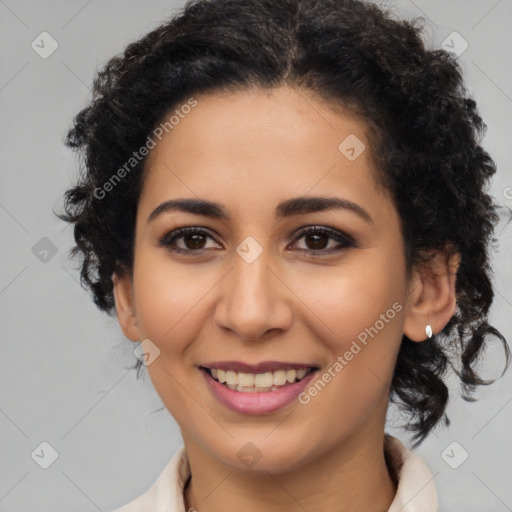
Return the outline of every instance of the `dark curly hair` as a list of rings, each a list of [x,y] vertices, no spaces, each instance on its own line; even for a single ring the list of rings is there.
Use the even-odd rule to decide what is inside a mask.
[[[378,179],[395,202],[401,221],[409,277],[415,265],[428,265],[428,254],[440,250],[456,252],[462,257],[456,278],[457,310],[443,330],[424,343],[416,343],[403,336],[390,391],[390,399],[411,416],[407,426],[418,446],[441,419],[450,424],[445,412],[449,394],[443,378],[449,365],[460,378],[463,399],[471,401],[475,386],[494,382],[482,379],[475,370],[490,334],[502,341],[506,357],[504,373],[510,362],[510,350],[505,339],[486,319],[494,296],[488,250],[498,218],[497,205],[485,191],[497,165],[479,144],[486,127],[478,113],[475,101],[468,96],[456,57],[440,49],[427,49],[421,38],[421,18],[406,22],[372,3],[356,0],[191,0],[180,12],[126,48],[123,53],[110,59],[94,80],[92,100],[75,118],[64,142],[82,156],[79,183],[65,192],[64,211],[58,217],[74,224],[75,245],[69,255],[81,255],[81,283],[91,290],[96,306],[111,315],[115,310],[112,273],[132,274],[135,222],[146,158],[141,158],[127,175],[106,193],[102,188],[145,142],[164,117],[188,97],[207,91],[243,91],[252,87],[271,88],[283,85],[310,90],[320,98],[341,104],[366,121],[370,131],[371,152],[379,170]],[[142,363],[137,362],[137,377]]]

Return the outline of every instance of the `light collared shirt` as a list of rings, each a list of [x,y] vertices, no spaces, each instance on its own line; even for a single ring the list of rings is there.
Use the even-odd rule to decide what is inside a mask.
[[[418,455],[407,449],[405,445],[398,439],[385,433],[384,444],[385,457],[389,469],[397,484],[397,490],[394,499],[387,512],[438,512],[438,506],[437,493],[434,478],[424,460]],[[183,446],[172,458],[162,471],[154,484],[144,493],[126,505],[112,512],[186,512],[184,500],[184,488],[190,476],[191,472],[188,457]]]

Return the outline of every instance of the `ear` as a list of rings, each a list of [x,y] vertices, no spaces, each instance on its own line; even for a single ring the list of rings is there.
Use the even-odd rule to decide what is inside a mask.
[[[460,254],[454,251],[446,251],[430,253],[430,259],[428,265],[415,268],[409,286],[409,294],[406,301],[404,328],[404,334],[413,341],[420,342],[428,339],[426,332],[427,323],[431,326],[433,335],[439,333],[446,325],[456,311],[456,274],[460,264]]]
[[[113,286],[113,290],[118,321],[125,336],[132,341],[140,341],[141,338],[139,334],[134,308],[133,291],[132,281],[129,275],[118,275],[115,271],[112,275]]]

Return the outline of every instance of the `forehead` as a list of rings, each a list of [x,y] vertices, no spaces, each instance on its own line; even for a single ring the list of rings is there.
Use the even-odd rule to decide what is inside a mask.
[[[174,115],[174,124],[151,151],[146,165],[147,173],[139,204],[144,211],[157,203],[173,197],[205,197],[223,203],[229,202],[233,207],[253,205],[255,211],[259,208],[276,204],[289,197],[303,195],[329,195],[336,194],[361,203],[386,206],[387,197],[375,179],[376,170],[370,155],[370,142],[366,123],[341,106],[323,101],[309,92],[288,87],[267,90],[257,89],[235,92],[218,92],[199,95],[194,98],[197,102],[193,108],[180,110],[180,105],[175,106],[169,117],[178,110],[179,118]]]

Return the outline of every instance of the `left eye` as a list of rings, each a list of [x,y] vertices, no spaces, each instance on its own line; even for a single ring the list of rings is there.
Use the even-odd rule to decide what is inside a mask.
[[[340,250],[355,246],[354,240],[349,236],[337,231],[323,227],[312,227],[301,231],[296,239],[296,241],[303,238],[309,248],[298,250],[328,253],[340,251]],[[336,241],[338,244],[333,247],[326,249],[329,239]]]
[[[354,240],[346,234],[324,227],[315,227],[317,226],[304,229],[297,235],[291,246],[298,250],[313,253],[330,253],[340,251],[347,248],[356,246]],[[202,229],[190,227],[186,227],[168,233],[160,240],[159,245],[167,248],[172,251],[182,253],[200,253],[204,251],[215,247],[205,247],[206,240],[209,238],[214,240],[210,233]],[[304,239],[308,247],[304,248],[298,248],[294,247],[300,239]],[[339,243],[333,247],[328,248],[329,244],[329,239]],[[182,239],[184,246],[179,246],[176,242]]]

